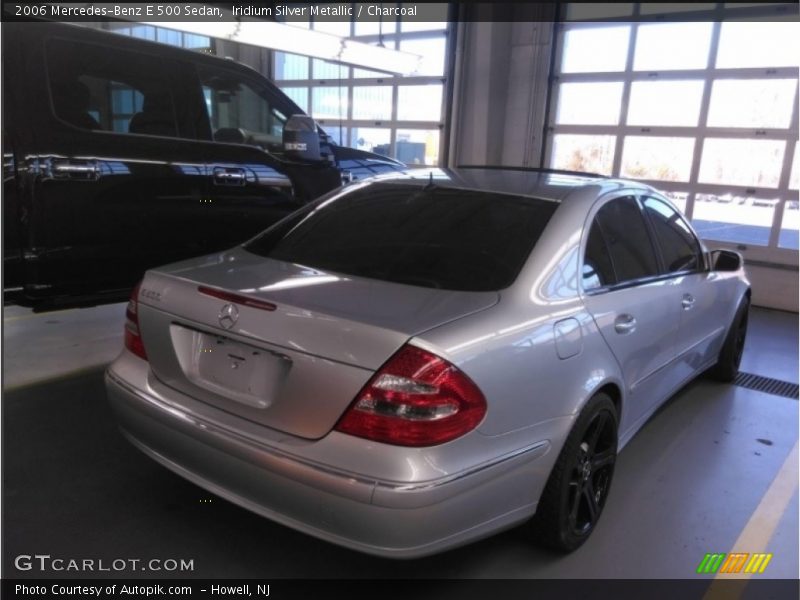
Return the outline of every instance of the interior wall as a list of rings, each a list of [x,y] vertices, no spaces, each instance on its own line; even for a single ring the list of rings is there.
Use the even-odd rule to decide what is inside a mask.
[[[535,4],[504,5],[476,4],[463,6],[473,14],[464,16],[459,24],[454,90],[454,110],[450,141],[449,165],[470,164],[486,164],[540,167],[545,122],[549,71],[553,40],[554,5]],[[494,22],[499,16],[507,20]]]
[[[799,279],[797,270],[789,268],[775,268],[762,265],[745,263],[745,270],[751,284],[752,292],[752,305],[798,313],[798,287]]]

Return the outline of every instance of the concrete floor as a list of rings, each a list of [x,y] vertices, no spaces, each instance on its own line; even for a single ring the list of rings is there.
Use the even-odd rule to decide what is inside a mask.
[[[610,499],[600,524],[588,543],[570,556],[554,555],[528,543],[516,530],[441,555],[416,561],[398,562],[369,557],[324,543],[249,513],[175,476],[137,452],[119,435],[105,401],[101,371],[121,348],[124,304],[35,315],[16,306],[4,310],[3,417],[3,572],[6,577],[42,576],[15,570],[12,559],[19,554],[46,553],[56,557],[193,558],[195,571],[174,576],[278,578],[284,577],[503,578],[697,578],[694,571],[706,552],[761,551],[734,547],[785,461],[798,439],[798,402],[700,378],[685,388],[661,409],[620,455]],[[798,315],[754,308],[742,370],[798,382]],[[780,519],[764,550],[775,555],[762,578],[798,578],[798,512],[797,467],[788,482],[791,499],[774,517]],[[168,576],[164,574],[123,572],[114,576]]]

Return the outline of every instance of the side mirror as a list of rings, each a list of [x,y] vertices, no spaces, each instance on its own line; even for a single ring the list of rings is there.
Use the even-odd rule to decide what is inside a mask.
[[[732,272],[738,271],[743,266],[743,258],[738,252],[727,250],[714,250],[710,252],[711,260],[711,268],[713,271]]]
[[[283,145],[285,153],[290,157],[298,160],[319,162],[323,159],[320,146],[320,138],[314,118],[305,115],[299,114],[290,116],[284,127],[283,134]]]

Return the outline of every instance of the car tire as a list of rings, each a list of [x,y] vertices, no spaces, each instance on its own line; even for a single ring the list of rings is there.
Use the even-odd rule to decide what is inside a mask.
[[[562,449],[546,484],[538,505],[536,514],[527,525],[528,534],[538,543],[561,552],[572,552],[582,545],[589,537],[597,524],[607,500],[616,461],[618,437],[618,415],[615,405],[608,395],[601,392],[592,397],[580,414]]]
[[[722,382],[733,382],[738,374],[746,337],[750,302],[748,297],[744,297],[741,302],[732,322],[720,352],[717,363],[709,370],[709,374],[715,379]]]

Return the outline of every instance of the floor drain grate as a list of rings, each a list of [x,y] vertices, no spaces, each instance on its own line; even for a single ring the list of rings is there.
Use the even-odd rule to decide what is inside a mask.
[[[800,393],[800,386],[793,383],[744,372],[740,372],[734,381],[735,385],[762,392],[797,400]]]

